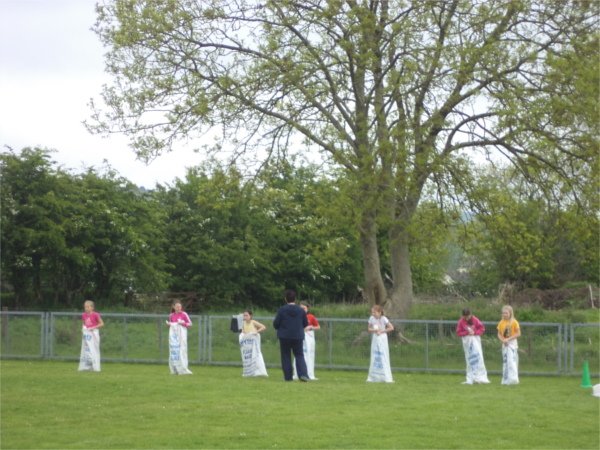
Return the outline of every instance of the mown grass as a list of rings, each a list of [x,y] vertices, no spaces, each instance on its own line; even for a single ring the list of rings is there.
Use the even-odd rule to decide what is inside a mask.
[[[463,375],[440,375],[395,373],[395,384],[370,384],[365,382],[366,373],[358,371],[318,371],[319,381],[307,383],[283,383],[280,370],[270,369],[270,378],[242,379],[240,367],[192,366],[193,375],[182,377],[170,376],[165,365],[104,364],[102,373],[78,373],[74,363],[42,361],[1,361],[1,445],[3,449],[106,448],[146,449],[151,448],[388,448],[599,449],[599,399],[590,395],[592,390],[580,387],[580,379],[571,377],[524,377],[519,386],[501,386],[498,377],[491,376],[492,385],[462,386]]]

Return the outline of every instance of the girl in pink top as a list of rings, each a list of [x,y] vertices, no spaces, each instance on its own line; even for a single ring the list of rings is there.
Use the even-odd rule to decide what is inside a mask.
[[[170,328],[169,333],[169,366],[171,374],[183,375],[192,374],[188,367],[187,340],[187,330],[192,324],[192,323],[187,313],[183,311],[181,302],[177,301],[173,303],[173,311],[170,315],[167,324]]]
[[[83,327],[89,330],[97,329],[103,326],[104,324],[100,314],[95,311],[95,306],[93,301],[89,300],[84,302],[84,312],[82,316]]]
[[[169,317],[169,321],[171,324],[175,323],[183,326],[188,329],[192,324],[192,323],[187,313],[182,310],[182,304],[178,301],[173,304],[173,311]]]
[[[456,332],[462,341],[466,364],[466,380],[463,384],[472,384],[489,383],[487,372],[484,361],[481,340],[481,336],[485,333],[485,328],[482,322],[471,313],[470,309],[466,308],[462,312],[462,316],[457,323]]]
[[[105,325],[99,313],[95,311],[94,301],[88,300],[84,302],[84,312],[82,315],[82,341],[79,367],[78,371],[91,371],[100,372],[100,337],[98,329]]]

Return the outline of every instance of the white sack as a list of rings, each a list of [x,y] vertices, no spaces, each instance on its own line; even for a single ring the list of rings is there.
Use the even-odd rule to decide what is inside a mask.
[[[393,382],[390,363],[389,354],[388,338],[387,333],[377,334],[373,332],[371,347],[370,366],[367,381],[370,382]]]
[[[501,385],[519,384],[518,367],[518,362],[519,358],[518,353],[518,346],[515,340],[509,341],[508,345],[503,345],[502,348],[503,365]]]
[[[193,374],[188,368],[187,334],[187,329],[185,326],[175,323],[171,323],[169,330],[169,365],[170,373],[180,375]]]
[[[315,367],[316,345],[315,335],[313,330],[305,331],[305,334],[303,344],[303,351],[306,364],[307,368],[307,372],[309,379],[313,380],[317,380],[314,373]],[[295,358],[292,363],[293,363],[293,378],[298,379],[295,361]]]
[[[487,372],[484,361],[480,335],[470,335],[468,336],[463,336],[462,339],[463,346],[466,362],[466,384],[481,383],[489,383]]]
[[[100,372],[101,368],[100,355],[100,337],[98,328],[90,330],[83,326],[82,333],[82,341],[79,366],[78,371],[91,371]]]
[[[239,341],[243,365],[243,377],[268,376],[261,350],[261,338],[259,333],[240,333],[239,337]]]

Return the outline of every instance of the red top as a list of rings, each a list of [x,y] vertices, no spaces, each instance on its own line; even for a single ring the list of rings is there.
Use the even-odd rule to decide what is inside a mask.
[[[318,327],[319,325],[319,323],[317,319],[313,314],[309,313],[307,313],[307,318],[309,325],[313,326],[314,327]]]
[[[481,335],[485,333],[485,328],[481,321],[475,316],[471,316],[469,320],[470,324],[466,321],[464,317],[461,317],[457,324],[456,330],[457,336],[461,337],[470,335],[469,330],[469,326],[473,331],[475,335]]]

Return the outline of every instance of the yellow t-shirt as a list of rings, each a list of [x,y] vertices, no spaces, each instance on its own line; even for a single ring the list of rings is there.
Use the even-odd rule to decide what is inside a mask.
[[[501,335],[505,337],[509,337],[514,335],[520,330],[519,324],[517,320],[513,318],[512,320],[506,320],[502,319],[497,325],[497,329]]]
[[[242,330],[243,333],[255,333],[258,331],[258,327],[255,325],[255,321],[253,320],[248,321],[250,322],[243,321],[243,325]]]

